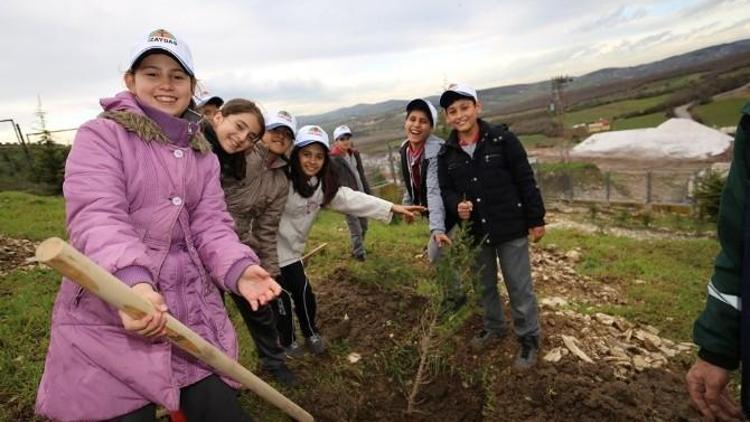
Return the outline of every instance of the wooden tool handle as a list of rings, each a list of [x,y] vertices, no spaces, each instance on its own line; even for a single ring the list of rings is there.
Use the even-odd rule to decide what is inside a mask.
[[[328,243],[327,242],[321,244],[314,248],[302,257],[303,264],[304,263],[306,263],[308,259],[309,259],[316,254],[321,251],[326,247]]]
[[[151,303],[131,290],[128,286],[61,239],[54,237],[46,240],[39,245],[36,251],[36,256],[39,261],[53,268],[111,305],[123,311],[133,318],[140,318],[155,311]],[[167,314],[167,337],[174,344],[209,365],[220,373],[237,381],[296,420],[306,422],[315,420],[311,415],[217,348],[208,342],[172,316]]]

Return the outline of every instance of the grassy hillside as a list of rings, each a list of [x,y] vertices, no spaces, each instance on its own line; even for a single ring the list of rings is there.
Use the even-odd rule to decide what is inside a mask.
[[[569,127],[581,123],[592,122],[600,118],[611,120],[626,113],[639,112],[656,106],[664,102],[668,96],[666,94],[657,96],[619,101],[590,108],[570,112],[565,115],[565,124]]]
[[[612,130],[623,130],[655,127],[667,120],[666,114],[662,112],[658,112],[641,116],[623,119],[617,119],[612,122]]]
[[[741,116],[740,112],[743,106],[750,101],[750,96],[745,97],[734,98],[715,101],[707,104],[694,107],[691,112],[703,122],[707,125],[717,127],[733,127],[737,125]]]

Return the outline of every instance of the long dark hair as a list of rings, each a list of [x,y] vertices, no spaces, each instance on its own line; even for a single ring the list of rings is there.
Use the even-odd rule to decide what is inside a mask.
[[[210,122],[203,120],[202,123],[203,132],[209,142],[212,146],[212,150],[218,157],[220,164],[222,178],[230,177],[239,180],[243,180],[246,174],[246,151],[242,151],[231,154],[227,153],[221,146],[219,142],[218,137]],[[259,135],[261,138],[265,132],[265,124],[263,115],[259,108],[254,102],[243,99],[233,99],[228,101],[217,111],[225,117],[235,114],[248,113],[253,115],[258,119],[261,129]]]
[[[312,196],[322,182],[323,199],[322,206],[327,205],[335,196],[340,186],[338,174],[327,150],[324,155],[324,162],[317,176],[318,182],[313,186],[308,183],[310,178],[301,170],[299,154],[302,148],[295,146],[292,150],[289,161],[290,161],[289,171],[288,175],[292,183],[293,189],[303,197],[308,198]]]

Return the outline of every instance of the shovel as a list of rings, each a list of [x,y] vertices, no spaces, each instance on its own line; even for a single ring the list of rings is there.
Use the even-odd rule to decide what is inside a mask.
[[[154,311],[153,305],[148,301],[131,290],[128,286],[61,239],[54,237],[41,242],[36,251],[37,260],[53,268],[106,302],[127,314],[132,318],[138,319]],[[167,313],[167,338],[174,344],[207,364],[219,372],[243,385],[296,420],[302,422],[310,422],[314,420],[310,414],[207,341],[172,316]]]

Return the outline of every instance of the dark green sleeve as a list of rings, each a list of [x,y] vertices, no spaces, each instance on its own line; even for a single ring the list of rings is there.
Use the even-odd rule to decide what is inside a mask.
[[[727,181],[721,196],[718,226],[718,233],[721,250],[715,260],[714,269],[710,282],[720,294],[740,297],[742,288],[742,265],[744,245],[743,238],[743,223],[748,175],[746,157],[747,135],[742,128],[738,127],[734,144],[733,157]],[[708,296],[705,308],[694,324],[693,338],[696,344],[700,347],[699,356],[710,363],[731,370],[738,368],[740,357],[740,312],[732,306],[712,296]],[[743,114],[750,115],[750,103],[743,108]]]

